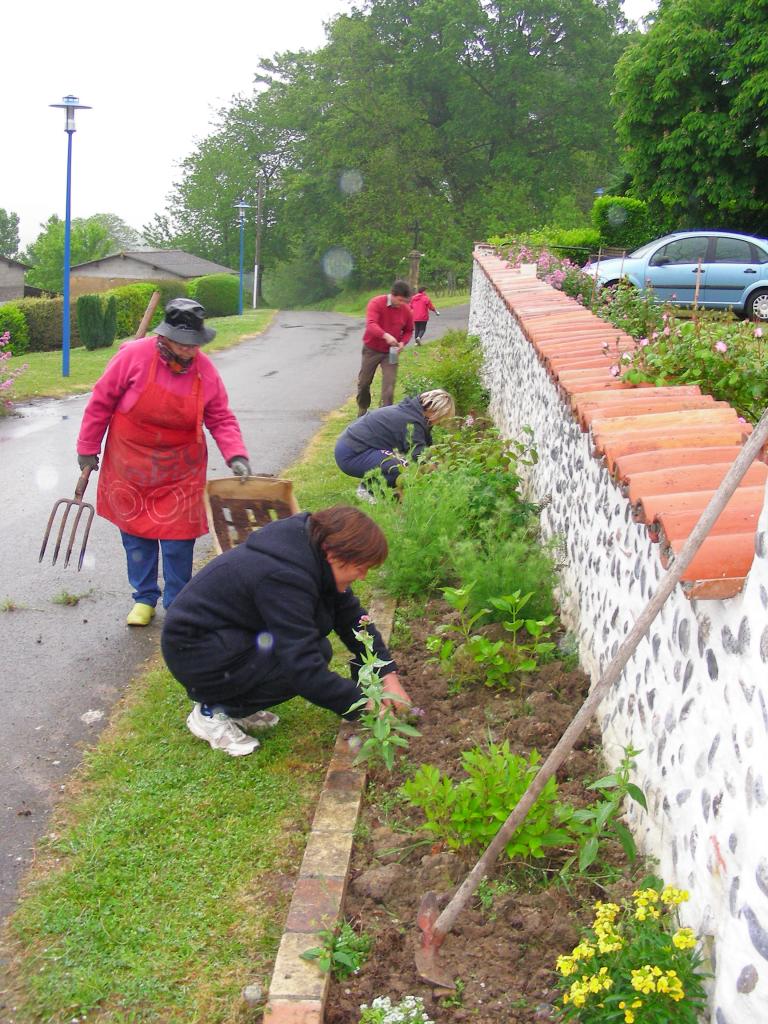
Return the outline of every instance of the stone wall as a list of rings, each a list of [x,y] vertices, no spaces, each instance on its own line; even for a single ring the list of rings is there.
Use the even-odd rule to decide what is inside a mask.
[[[690,890],[690,902],[683,907],[684,922],[703,936],[712,967],[712,1020],[718,1024],[764,1024],[768,1017],[768,513],[764,506],[756,539],[756,556],[742,593],[726,601],[689,601],[678,586],[599,711],[607,759],[615,764],[628,744],[639,750],[635,780],[647,794],[648,814],[633,804],[628,813],[639,847],[659,862],[658,871],[668,883]],[[522,426],[531,426],[540,460],[527,484],[543,508],[542,521],[545,534],[562,538],[563,554],[560,595],[563,619],[578,638],[582,663],[595,682],[653,592],[664,569],[645,526],[633,522],[630,506],[592,451],[588,434],[582,432],[514,315],[514,299],[503,301],[486,271],[475,263],[469,330],[481,337],[494,419],[507,436],[519,435]]]

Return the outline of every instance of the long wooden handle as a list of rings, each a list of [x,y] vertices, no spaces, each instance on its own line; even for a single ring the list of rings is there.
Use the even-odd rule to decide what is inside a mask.
[[[603,675],[593,688],[556,745],[499,831],[435,923],[432,942],[438,947],[454,925],[459,914],[525,817],[548,781],[555,773],[571,751],[609,689],[619,678],[624,668],[736,489],[752,463],[768,440],[768,413],[767,409],[710,501],[681,551],[659,583],[658,589],[648,603]]]

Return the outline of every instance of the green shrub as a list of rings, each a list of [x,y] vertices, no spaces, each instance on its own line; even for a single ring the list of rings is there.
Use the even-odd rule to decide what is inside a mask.
[[[209,275],[192,280],[188,284],[188,295],[202,304],[208,317],[236,315],[238,311],[239,295],[239,279],[236,275],[222,273]]]
[[[11,338],[7,348],[15,355],[20,355],[27,351],[29,344],[29,333],[27,323],[22,311],[16,303],[10,302],[0,306],[0,335],[9,331]]]
[[[141,282],[117,287],[102,294],[107,300],[113,296],[116,301],[116,307],[117,337],[121,339],[131,337],[136,333],[151,297],[156,288],[154,284]]]
[[[340,294],[341,289],[326,276],[319,261],[313,260],[298,260],[279,264],[264,274],[262,286],[266,303],[275,308],[294,309],[314,305],[326,299]]]
[[[648,241],[652,234],[647,206],[643,201],[622,196],[607,195],[595,200],[592,210],[592,219],[594,227],[599,231],[601,245],[621,248],[631,251]]]
[[[28,352],[60,350],[62,346],[63,324],[63,298],[27,298],[15,303],[22,312],[27,323],[29,343]],[[81,344],[77,320],[76,304],[73,300],[70,304],[70,345],[73,349]]]
[[[90,351],[104,346],[104,316],[101,297],[97,294],[87,294],[79,296],[76,303],[78,325],[83,345]]]
[[[479,338],[467,335],[466,331],[450,330],[442,337],[438,346],[430,346],[429,361],[425,370],[420,362],[408,362],[403,365],[399,378],[405,395],[415,395],[431,389],[441,388],[451,393],[456,403],[456,414],[462,416],[470,412],[482,412],[487,408],[489,395],[480,378],[483,359]]]
[[[453,849],[468,847],[483,849],[488,846],[537,773],[541,756],[533,749],[528,759],[512,753],[506,739],[501,745],[490,743],[487,752],[478,746],[462,754],[462,767],[467,777],[456,782],[432,765],[422,764],[414,776],[403,784],[402,791],[411,803],[423,810],[426,820],[423,829]],[[570,839],[568,832],[558,826],[557,781],[551,776],[524,821],[514,833],[505,848],[508,857],[544,857],[546,849],[567,844]]]
[[[551,549],[542,545],[538,535],[537,523],[531,519],[531,526],[514,529],[509,536],[499,538],[497,529],[490,524],[482,531],[479,544],[464,541],[456,544],[451,553],[451,561],[456,577],[463,588],[475,583],[470,592],[469,612],[473,614],[483,609],[488,610],[482,621],[502,621],[504,613],[492,605],[492,598],[517,591],[531,594],[527,608],[528,618],[543,619],[554,611],[555,568]]]
[[[114,342],[117,336],[117,301],[115,295],[110,295],[104,301],[103,310],[104,316],[103,323],[104,347],[110,347]]]

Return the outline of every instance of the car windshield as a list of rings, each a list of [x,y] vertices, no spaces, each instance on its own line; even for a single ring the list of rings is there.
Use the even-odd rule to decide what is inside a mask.
[[[642,246],[629,254],[629,258],[641,258],[647,255],[655,247],[660,243],[664,241],[664,239],[656,239]]]

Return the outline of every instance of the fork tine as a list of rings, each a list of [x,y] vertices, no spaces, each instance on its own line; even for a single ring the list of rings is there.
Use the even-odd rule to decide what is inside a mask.
[[[59,502],[57,501],[54,505],[48,519],[47,526],[44,535],[39,555],[39,562],[42,562],[50,536],[52,526],[58,508]]]
[[[79,506],[75,516],[69,536],[69,542],[65,553],[64,568],[68,567],[74,545],[76,533],[85,507],[83,503],[77,502],[72,504]]]
[[[72,500],[67,500],[61,499],[57,504],[63,504],[64,508],[64,512],[57,535],[52,561],[52,564],[56,564],[59,553],[68,516],[72,506]]]
[[[94,517],[94,510],[92,505],[87,504],[83,507],[88,510],[88,516],[85,528],[77,568],[79,572],[82,568],[91,527]]]

